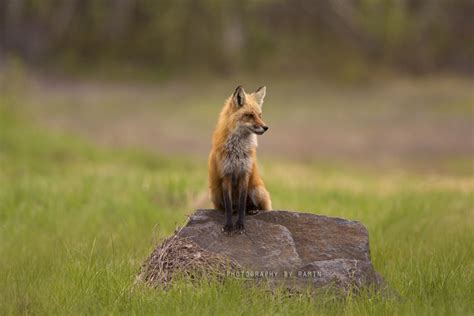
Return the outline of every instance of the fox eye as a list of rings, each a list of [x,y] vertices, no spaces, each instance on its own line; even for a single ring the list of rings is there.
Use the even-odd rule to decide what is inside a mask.
[[[247,119],[251,119],[255,117],[254,116],[252,113],[246,113],[245,116]]]

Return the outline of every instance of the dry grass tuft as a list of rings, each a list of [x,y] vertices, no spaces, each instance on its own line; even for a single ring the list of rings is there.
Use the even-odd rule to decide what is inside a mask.
[[[157,247],[142,266],[141,272],[137,279],[144,282],[153,287],[160,287],[165,289],[170,285],[173,278],[177,276],[183,277],[190,280],[197,280],[206,277],[215,277],[221,281],[226,275],[226,271],[240,269],[240,265],[230,258],[213,253],[205,250],[188,238],[179,237],[176,233],[175,235],[164,240],[162,244]]]

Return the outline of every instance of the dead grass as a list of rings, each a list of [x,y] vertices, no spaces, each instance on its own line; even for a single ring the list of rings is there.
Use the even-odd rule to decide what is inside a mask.
[[[142,281],[154,287],[159,287],[165,289],[169,287],[173,278],[177,277],[192,280],[198,280],[204,277],[216,278],[221,281],[226,275],[226,271],[239,269],[239,265],[235,261],[230,258],[215,254],[205,250],[200,247],[194,242],[188,238],[177,237],[177,231],[174,235],[164,240],[162,244],[157,247],[143,265],[142,270],[137,279],[138,281]]]

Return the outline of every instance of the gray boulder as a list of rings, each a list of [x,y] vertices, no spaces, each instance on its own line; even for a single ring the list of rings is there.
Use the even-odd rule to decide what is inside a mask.
[[[227,258],[233,263],[224,271],[227,277],[254,279],[260,283],[263,279],[273,285],[280,285],[295,290],[308,286],[315,288],[325,288],[329,287],[344,290],[358,290],[362,288],[380,289],[383,284],[382,278],[377,274],[370,260],[369,238],[367,230],[361,223],[338,218],[288,211],[267,211],[246,217],[246,233],[227,236],[221,232],[224,221],[223,211],[201,209],[192,214],[184,227],[177,231],[172,240],[181,242],[184,246],[173,253],[173,261],[168,257],[167,261],[186,262],[186,266],[190,267],[190,262],[196,258]],[[141,276],[144,280],[157,279],[149,277],[157,266],[161,272],[171,265],[157,261],[166,259],[163,249],[172,249],[171,245],[161,246],[157,248],[144,265]],[[189,249],[191,253],[184,254]]]

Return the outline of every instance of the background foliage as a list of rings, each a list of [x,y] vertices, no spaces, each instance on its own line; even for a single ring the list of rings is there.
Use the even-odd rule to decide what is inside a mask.
[[[434,0],[430,1],[410,0],[360,0],[346,1],[324,0],[317,1],[303,0],[244,0],[228,1],[206,0],[201,1],[185,0],[172,1],[132,0],[6,0],[0,2],[1,50],[4,54],[18,55],[33,64],[48,64],[76,67],[83,65],[126,63],[136,66],[151,67],[157,72],[166,73],[185,69],[196,68],[218,73],[227,73],[242,70],[278,69],[282,71],[299,71],[342,72],[350,76],[352,72],[362,72],[367,68],[395,68],[399,71],[422,73],[437,70],[450,70],[468,73],[473,70],[474,50],[473,34],[474,26],[474,2],[467,0]]]

